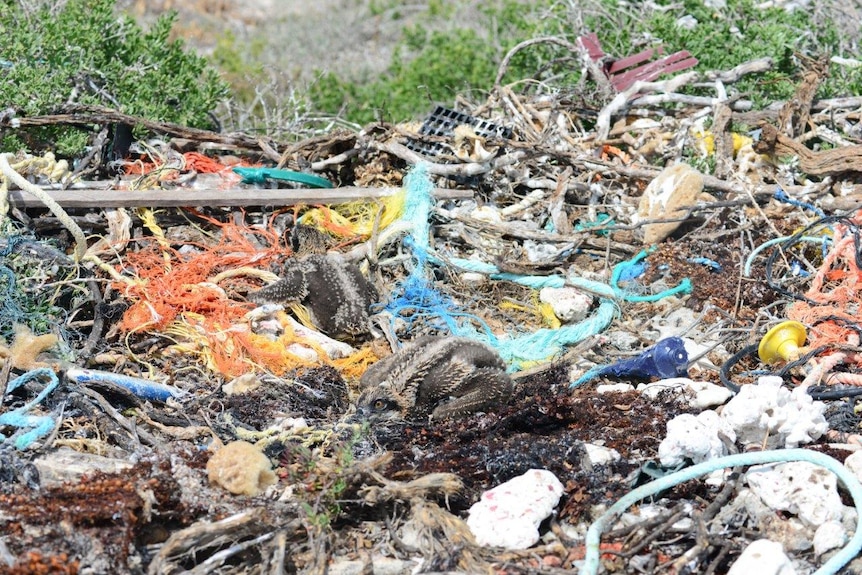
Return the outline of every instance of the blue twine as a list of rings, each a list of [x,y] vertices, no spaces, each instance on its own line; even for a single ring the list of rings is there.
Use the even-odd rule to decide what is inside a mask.
[[[647,265],[643,263],[638,263],[627,267],[621,271],[618,281],[623,282],[629,282],[633,281],[645,273]]]
[[[820,217],[823,218],[827,216],[824,211],[810,203],[803,202],[792,198],[779,186],[778,186],[773,196],[777,201],[812,211]]]
[[[585,542],[586,553],[582,575],[597,575],[599,568],[601,551],[600,546],[602,532],[614,522],[619,515],[633,504],[687,481],[726,468],[772,463],[798,461],[808,462],[825,468],[835,474],[849,492],[857,510],[857,525],[853,536],[848,543],[817,570],[813,575],[833,575],[839,572],[843,566],[855,558],[862,550],[862,485],[852,472],[838,461],[827,455],[807,449],[785,449],[779,450],[755,452],[731,455],[706,461],[652,481],[633,490],[618,500],[601,516],[594,521],[588,529]]]
[[[426,165],[420,163],[413,168],[405,180],[407,196],[402,220],[410,224],[412,231],[403,241],[411,251],[415,267],[406,279],[394,289],[385,309],[395,317],[409,311],[413,316],[406,320],[411,324],[417,318],[437,317],[453,335],[475,338],[494,347],[512,370],[518,370],[528,363],[545,360],[561,353],[564,347],[578,342],[605,329],[613,320],[618,311],[615,299],[624,299],[631,301],[654,301],[692,288],[686,279],[677,287],[652,296],[634,296],[617,287],[578,278],[568,280],[561,276],[528,276],[501,272],[496,266],[480,261],[454,258],[444,261],[430,249],[430,219],[433,187],[428,177]],[[593,315],[579,323],[555,329],[544,328],[532,333],[510,338],[500,338],[495,336],[485,322],[473,315],[460,312],[452,301],[434,289],[426,274],[426,267],[429,262],[439,265],[451,264],[466,271],[473,271],[487,275],[494,280],[509,281],[535,289],[572,285],[600,294],[600,303]],[[481,325],[479,332],[473,324]],[[456,318],[470,320],[458,322]]]
[[[484,262],[459,258],[452,258],[447,260],[449,264],[466,271],[473,271],[487,275],[492,279],[514,282],[537,290],[546,287],[562,287],[569,285],[582,288],[601,295],[600,304],[594,313],[586,319],[576,324],[563,326],[557,329],[542,328],[534,332],[510,338],[499,338],[494,335],[485,323],[479,320],[484,329],[478,333],[472,326],[448,320],[445,315],[441,316],[454,335],[477,339],[495,348],[500,355],[509,366],[510,371],[520,370],[527,364],[544,360],[560,354],[565,347],[581,341],[604,330],[615,318],[618,310],[614,300],[615,294],[607,285],[581,278],[573,278],[569,280],[559,275],[539,276],[529,276],[500,272],[496,266]],[[436,254],[428,252],[427,260],[437,264],[445,263]],[[426,285],[424,289],[436,291]],[[446,310],[450,315],[452,310]],[[473,318],[467,314],[460,314]]]
[[[55,421],[52,416],[39,416],[28,414],[31,409],[47,397],[59,384],[59,379],[53,370],[48,368],[39,368],[28,372],[10,381],[7,387],[7,393],[12,391],[29,382],[43,377],[48,379],[48,383],[40,393],[32,400],[23,406],[0,415],[0,426],[12,426],[20,429],[30,429],[28,431],[19,435],[15,441],[15,447],[20,450],[26,449],[35,441],[47,435],[54,429]],[[6,436],[0,433],[0,444],[6,440]]]
[[[713,269],[714,271],[721,272],[722,268],[721,264],[714,260],[704,257],[693,257],[686,260],[692,263],[703,265],[707,266]]]
[[[809,277],[811,274],[807,270],[803,269],[802,264],[799,260],[794,259],[790,263],[791,274],[794,276],[803,277]]]

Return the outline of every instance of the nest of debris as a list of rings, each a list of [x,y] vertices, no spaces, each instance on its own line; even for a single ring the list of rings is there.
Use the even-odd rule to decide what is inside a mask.
[[[20,118],[20,127],[35,122],[144,125],[166,138],[134,146],[116,181],[83,180],[108,166],[97,153],[73,173],[51,157],[3,156],[0,163],[12,213],[3,215],[3,400],[0,409],[0,573],[148,572],[153,573],[555,572],[591,564],[588,530],[609,506],[670,469],[662,445],[676,417],[699,417],[772,372],[823,402],[824,428],[797,443],[842,461],[860,446],[855,406],[858,353],[858,199],[862,148],[835,126],[859,126],[860,99],[814,100],[823,66],[813,62],[792,100],[759,112],[742,99],[694,97],[679,90],[707,80],[725,86],[770,64],[757,61],[727,72],[678,74],[667,81],[609,79],[615,96],[595,110],[566,96],[526,96],[498,84],[484,104],[435,109],[422,125],[373,124],[358,132],[336,131],[291,144],[239,134],[218,134],[149,122],[107,109],[73,109],[49,118]],[[403,344],[426,335],[474,337],[495,348],[509,367],[515,388],[507,404],[460,418],[363,426],[350,418],[362,373]],[[750,491],[737,473],[714,483],[695,481],[665,486],[641,517],[606,525],[600,559],[610,572],[725,572],[757,533],[779,530],[761,516],[728,518],[719,509]],[[315,332],[315,294],[309,292],[287,306],[257,306],[252,294],[281,276],[305,245],[290,242],[299,224],[322,231],[320,250],[358,265],[378,293],[367,330],[339,342]],[[538,544],[515,551],[481,544],[464,519],[484,491],[535,469],[550,470],[562,486],[555,512],[541,523]],[[770,326],[787,317],[807,325],[809,349],[771,366],[750,349]],[[671,337],[685,341],[686,355],[669,380],[666,373],[626,364]],[[724,437],[709,455],[789,445],[785,433],[769,426],[757,442]],[[827,560],[836,550],[793,545],[784,548],[807,566]],[[651,393],[604,383],[645,383],[663,380]],[[680,466],[709,456],[683,451]],[[780,528],[798,524],[784,508]],[[428,186],[424,208],[413,192]],[[757,134],[730,132],[743,123]]]

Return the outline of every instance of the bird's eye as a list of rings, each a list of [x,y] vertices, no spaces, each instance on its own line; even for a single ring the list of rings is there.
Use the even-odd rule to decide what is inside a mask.
[[[382,410],[386,407],[386,403],[383,399],[378,399],[373,402],[372,407],[375,410]]]

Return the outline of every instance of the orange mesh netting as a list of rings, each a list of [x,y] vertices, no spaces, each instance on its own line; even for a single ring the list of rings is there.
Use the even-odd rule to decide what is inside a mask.
[[[808,342],[810,347],[814,348],[826,345],[854,345],[858,343],[857,331],[851,327],[858,322],[857,314],[862,302],[859,289],[862,284],[862,272],[857,264],[856,253],[857,234],[850,226],[837,222],[834,227],[834,238],[831,249],[811,281],[808,291],[804,294],[808,301],[795,301],[787,310],[787,317],[809,326]],[[860,212],[850,221],[854,224],[860,224]]]
[[[150,176],[155,177],[157,182],[176,180],[182,173],[216,174],[220,176],[222,182],[217,186],[220,190],[237,184],[241,180],[240,176],[232,171],[233,166],[253,167],[261,165],[241,160],[229,165],[216,159],[197,152],[189,152],[173,155],[170,160],[160,157],[154,151],[146,155],[152,160],[148,161],[143,159],[133,160],[127,160],[123,162],[122,172],[127,175]]]
[[[280,243],[279,235],[272,229],[250,228],[204,218],[219,229],[220,235],[214,245],[206,246],[188,242],[196,250],[181,252],[172,248],[151,219],[148,226],[154,234],[154,240],[127,255],[123,272],[134,277],[132,281],[112,284],[131,302],[120,323],[120,328],[127,333],[142,332],[160,332],[174,339],[173,352],[193,356],[211,370],[229,377],[241,375],[257,367],[281,375],[291,369],[321,363],[290,351],[292,343],[317,352],[317,357],[338,367],[346,377],[358,377],[375,357],[367,351],[361,351],[347,358],[330,361],[318,345],[300,338],[283,322],[283,334],[275,340],[251,332],[245,316],[254,306],[231,298],[231,294],[243,293],[260,286],[243,274],[230,274],[218,284],[211,280],[221,272],[243,268],[265,269],[288,251]]]

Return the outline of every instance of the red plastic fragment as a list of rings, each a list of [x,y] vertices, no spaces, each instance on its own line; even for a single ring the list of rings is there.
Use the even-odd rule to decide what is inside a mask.
[[[686,50],[679,51],[650,62],[651,59],[663,53],[663,47],[650,48],[629,56],[617,60],[605,61],[607,57],[601,47],[599,39],[595,33],[590,33],[580,37],[578,41],[592,61],[602,64],[602,69],[616,91],[623,91],[630,87],[637,81],[651,81],[662,75],[681,71],[695,66],[699,61]]]

